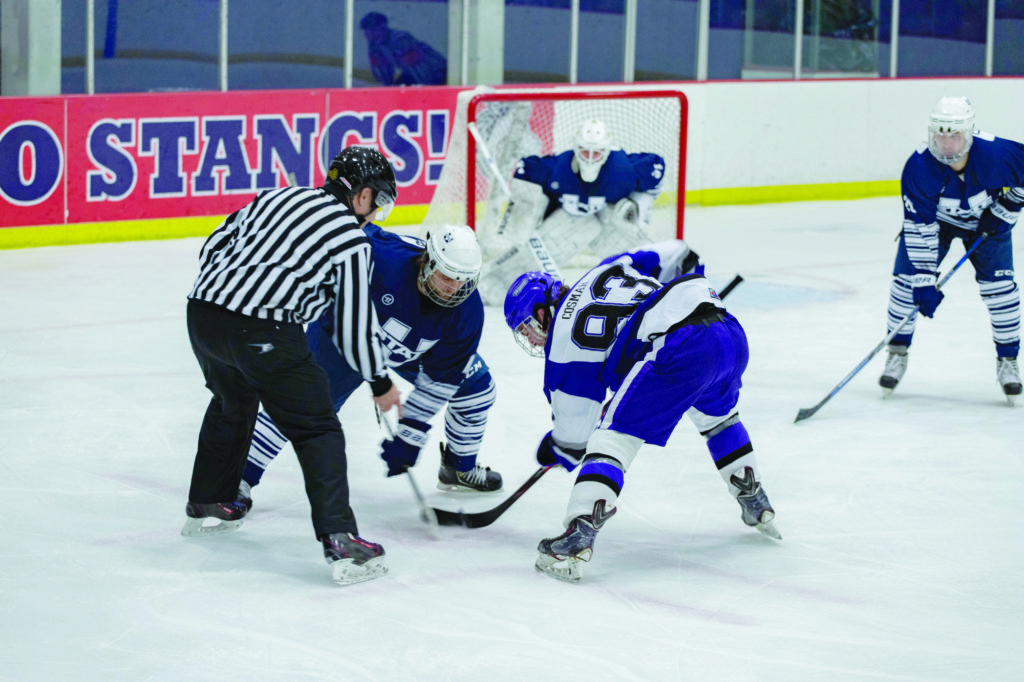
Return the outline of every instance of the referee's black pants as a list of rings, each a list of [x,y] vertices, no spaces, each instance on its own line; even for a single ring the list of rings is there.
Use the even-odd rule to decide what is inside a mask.
[[[202,301],[188,300],[187,323],[192,348],[205,377],[207,387],[213,394],[201,427],[188,499],[201,503],[235,501],[248,453],[260,403],[285,437],[291,441],[303,472],[316,537],[337,532],[358,533],[355,517],[350,507],[344,436],[330,396],[328,377],[311,354],[302,325],[270,321],[242,315]]]

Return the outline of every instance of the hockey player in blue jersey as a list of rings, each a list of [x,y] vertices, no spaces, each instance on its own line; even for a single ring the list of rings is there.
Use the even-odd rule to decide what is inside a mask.
[[[764,490],[751,442],[736,410],[742,375],[748,363],[747,339],[740,324],[728,311],[700,271],[683,274],[692,265],[660,245],[658,249],[628,253],[593,268],[569,288],[546,272],[526,272],[511,285],[505,301],[504,314],[517,342],[531,355],[545,357],[544,392],[552,407],[553,426],[537,448],[537,460],[544,465],[560,464],[570,471],[581,463],[563,521],[564,533],[541,541],[535,566],[539,571],[573,583],[581,578],[580,562],[591,560],[596,533],[614,513],[628,468],[644,443],[663,447],[685,413],[705,438],[709,452],[730,493],[739,501],[743,522],[776,539],[782,539],[772,522],[775,514]]]
[[[985,237],[970,257],[982,299],[988,309],[996,355],[997,380],[1011,406],[1022,390],[1018,361],[1020,342],[1020,293],[1014,278],[1011,231],[1024,204],[1024,145],[975,130],[975,110],[965,97],[942,97],[930,113],[927,145],[922,144],[905,164],[901,181],[904,215],[891,284],[887,323],[889,332],[918,305],[921,315],[931,318],[945,295],[936,288],[937,268],[957,238],[967,247]],[[906,372],[908,353],[917,320],[915,313],[888,345],[888,358],[879,382],[887,396],[898,385]]]
[[[374,262],[369,290],[375,308],[388,367],[414,385],[401,409],[394,439],[383,439],[381,455],[388,467],[387,476],[394,476],[413,466],[428,438],[429,420],[447,405],[445,416],[446,445],[442,445],[438,488],[450,491],[494,492],[502,489],[501,475],[476,463],[488,416],[497,392],[487,365],[477,351],[484,318],[483,305],[475,289],[482,259],[474,232],[466,226],[446,226],[430,231],[425,240],[397,235],[370,223],[364,229],[371,244]],[[308,326],[307,335],[314,357],[327,374],[334,407],[338,410],[364,381],[331,343],[332,316],[327,314]],[[260,411],[238,498],[251,506],[251,488],[258,484],[265,470],[287,442],[266,414]]]
[[[506,237],[514,243],[537,237],[550,258],[560,268],[576,255],[589,248],[599,257],[620,253],[650,242],[650,226],[654,202],[661,189],[665,173],[665,159],[656,153],[628,153],[614,146],[608,127],[600,120],[590,119],[582,122],[575,135],[573,148],[555,155],[524,157],[517,162],[512,185],[513,199],[509,209],[512,217],[506,220]],[[500,304],[511,281],[525,270],[536,269],[538,262],[530,249],[515,244],[490,262],[482,275],[481,288],[486,302]]]

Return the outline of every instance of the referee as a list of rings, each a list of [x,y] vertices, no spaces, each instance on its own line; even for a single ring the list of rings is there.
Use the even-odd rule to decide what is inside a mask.
[[[361,228],[373,218],[383,220],[398,197],[394,172],[385,157],[374,148],[348,146],[333,159],[323,188],[283,188],[262,192],[251,203],[227,217],[205,242],[200,254],[200,273],[187,299],[188,336],[212,396],[201,427],[182,535],[192,536],[231,531],[239,527],[249,508],[236,499],[260,404],[293,445],[303,473],[314,529],[336,582],[344,584],[375,578],[387,572],[383,546],[359,538],[355,516],[350,506],[344,436],[330,396],[327,376],[310,352],[302,325],[316,319],[337,301],[334,340],[347,362],[370,383],[376,404],[383,412],[399,405],[400,395],[388,376],[379,339],[374,333],[376,315],[368,292],[372,260],[370,244]]]

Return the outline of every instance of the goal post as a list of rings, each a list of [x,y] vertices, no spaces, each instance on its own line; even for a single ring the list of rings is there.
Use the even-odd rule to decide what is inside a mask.
[[[557,86],[533,88],[478,88],[459,93],[446,160],[423,225],[427,226],[449,223],[464,223],[475,229],[485,249],[494,240],[509,200],[509,186],[519,159],[531,155],[557,154],[572,148],[576,130],[582,121],[593,117],[602,120],[611,132],[613,146],[629,153],[658,153],[666,162],[664,179],[652,213],[651,236],[656,239],[683,238],[688,105],[684,92],[666,85],[618,85],[610,86]]]

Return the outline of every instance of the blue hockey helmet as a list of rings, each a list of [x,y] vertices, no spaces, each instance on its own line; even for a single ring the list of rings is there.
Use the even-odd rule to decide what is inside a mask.
[[[542,357],[554,308],[560,298],[562,282],[548,272],[532,271],[519,276],[510,287],[504,302],[505,319],[519,345],[532,357]],[[544,311],[542,316],[538,311]]]

